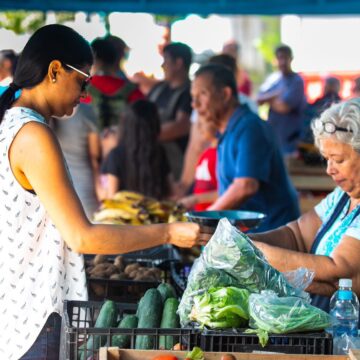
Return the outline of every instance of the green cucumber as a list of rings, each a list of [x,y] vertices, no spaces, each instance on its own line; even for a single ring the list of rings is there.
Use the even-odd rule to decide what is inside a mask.
[[[118,309],[115,303],[110,300],[106,300],[103,304],[101,308],[98,316],[95,323],[94,328],[110,328],[116,326],[116,323],[118,315]],[[84,357],[94,356],[94,352],[98,350],[102,346],[106,343],[106,336],[96,335],[89,335],[87,342],[79,348],[80,358],[82,360],[86,358]]]
[[[180,321],[177,312],[179,304],[178,300],[174,298],[168,298],[165,303],[164,306],[161,323],[160,328],[180,328]],[[174,347],[175,344],[179,342],[179,338],[175,336],[160,336],[159,341],[159,349],[170,350]]]
[[[161,295],[163,300],[163,304],[169,298],[177,298],[176,293],[172,285],[171,285],[167,283],[161,283],[157,288]]]
[[[131,336],[129,335],[119,335],[121,334],[112,336],[112,339],[111,346],[122,348],[129,348],[130,346],[131,340]],[[124,328],[128,329],[132,329],[137,328],[138,323],[138,319],[136,315],[125,315],[123,319],[120,322],[118,326],[119,330]]]
[[[148,328],[152,329],[159,328],[161,321],[162,312],[163,304],[161,295],[157,289],[152,288],[146,291],[146,292],[140,301],[137,313],[138,319],[138,328]],[[154,349],[155,342],[154,340],[154,336],[146,335],[137,335],[136,340],[135,349],[141,349],[145,350]]]

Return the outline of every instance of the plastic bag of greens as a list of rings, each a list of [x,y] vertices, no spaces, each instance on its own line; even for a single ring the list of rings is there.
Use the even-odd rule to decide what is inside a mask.
[[[281,273],[272,267],[266,260],[261,251],[257,249],[250,239],[244,234],[230,224],[228,220],[224,218],[219,223],[215,232],[200,256],[195,262],[189,275],[187,285],[179,306],[180,321],[182,326],[186,326],[190,321],[189,316],[194,303],[194,296],[201,294],[211,288],[216,287],[232,286],[246,289],[251,293],[258,293],[263,290],[267,289],[271,289],[281,296],[309,296],[302,291],[307,286],[300,288],[294,288]]]
[[[257,330],[251,332],[257,333],[261,344],[265,346],[267,342],[269,333],[282,334],[294,332],[299,332],[319,330],[325,329],[331,325],[331,318],[329,314],[311,305],[306,301],[298,297],[280,297],[272,291],[263,291],[259,294],[251,294],[249,300],[249,309],[250,315],[249,326]]]
[[[207,326],[213,329],[222,328],[238,328],[244,326],[249,318],[249,306],[248,302],[250,293],[245,289],[241,289],[234,287],[224,287],[220,288],[213,288],[201,295],[194,296],[194,304],[189,319],[197,323],[202,327]]]

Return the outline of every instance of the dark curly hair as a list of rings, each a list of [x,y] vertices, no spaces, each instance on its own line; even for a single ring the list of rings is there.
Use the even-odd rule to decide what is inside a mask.
[[[165,158],[164,150],[158,140],[160,129],[160,119],[156,105],[148,100],[138,100],[125,108],[123,116],[124,131],[121,140],[121,144],[124,148],[125,154],[125,178],[120,180],[124,183],[124,189],[140,192],[145,195],[160,199],[166,197],[169,193],[168,179],[164,178],[164,173],[162,169]]]

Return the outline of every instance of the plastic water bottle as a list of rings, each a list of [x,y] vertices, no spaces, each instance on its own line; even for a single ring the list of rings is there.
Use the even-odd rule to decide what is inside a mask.
[[[340,279],[339,284],[339,290],[336,291],[331,298],[330,303],[330,314],[333,319],[332,333],[334,341],[338,338],[345,334],[351,337],[356,337],[358,333],[359,305],[359,301],[356,295],[352,290],[352,279]]]

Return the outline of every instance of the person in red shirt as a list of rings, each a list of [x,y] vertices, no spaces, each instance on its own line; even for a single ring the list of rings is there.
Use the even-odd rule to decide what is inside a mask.
[[[193,209],[197,211],[204,211],[218,198],[217,187],[216,165],[217,157],[217,146],[216,129],[210,124],[206,123],[199,117],[199,128],[204,139],[205,139],[211,144],[201,155],[197,164],[195,171],[194,185],[192,194],[183,198],[178,201],[188,209]]]
[[[121,125],[119,128],[119,122],[122,113],[126,105],[134,103],[134,102],[145,98],[144,94],[139,90],[138,86],[130,81],[119,73],[119,51],[114,44],[114,37],[96,38],[91,44],[95,59],[92,71],[93,73],[88,91],[88,95],[84,102],[92,104],[96,113],[98,120],[98,127],[101,134],[102,156],[104,160],[107,155],[117,144],[122,132]]]

